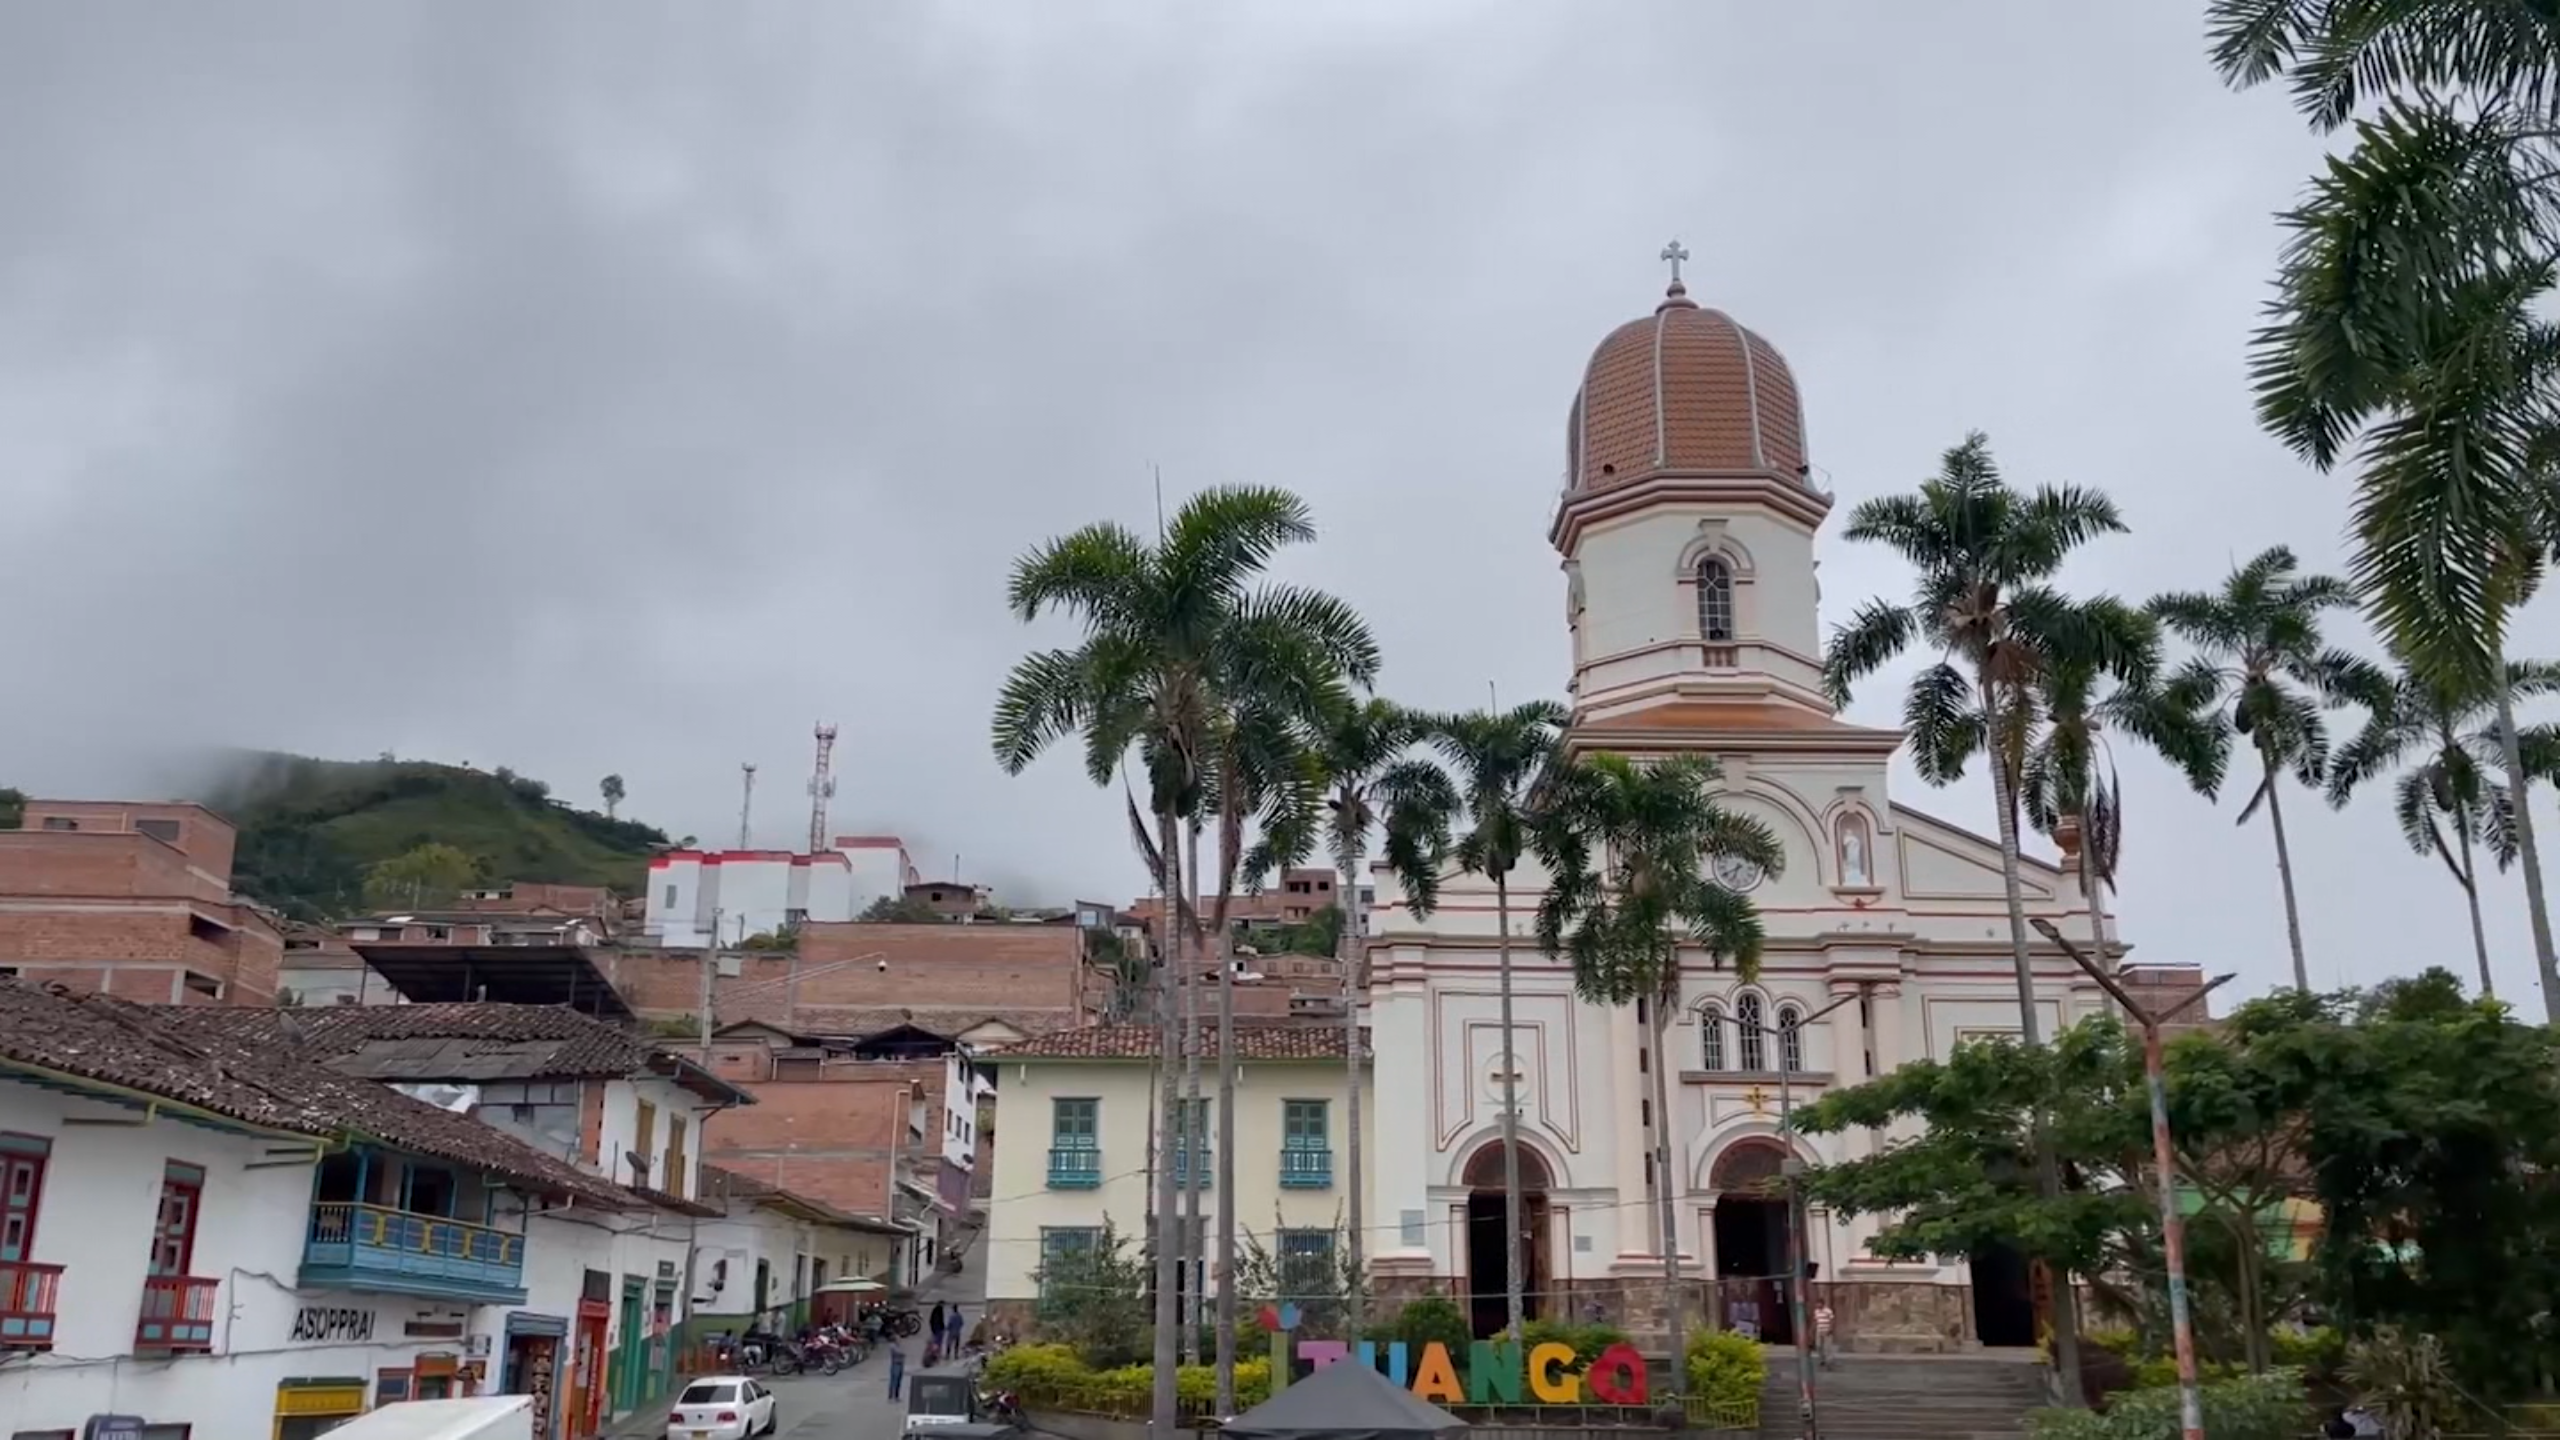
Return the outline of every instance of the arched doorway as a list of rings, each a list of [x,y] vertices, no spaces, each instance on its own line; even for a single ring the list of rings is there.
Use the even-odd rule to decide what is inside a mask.
[[[1470,1322],[1478,1337],[1502,1333],[1508,1322],[1504,1165],[1504,1147],[1499,1140],[1481,1147],[1466,1164],[1461,1181],[1468,1187],[1466,1243]],[[1525,1320],[1540,1318],[1545,1281],[1543,1245],[1537,1242],[1545,1235],[1551,1179],[1547,1167],[1535,1151],[1523,1145],[1518,1157],[1522,1232],[1515,1240],[1521,1257]]]
[[[2032,1347],[2038,1343],[2038,1309],[2034,1269],[2017,1249],[1995,1240],[1971,1255],[1968,1266],[1977,1342],[1987,1347]]]
[[[1718,1194],[1714,1216],[1715,1266],[1723,1313],[1729,1328],[1748,1328],[1771,1343],[1792,1344],[1789,1279],[1793,1268],[1783,1170],[1785,1152],[1775,1141],[1751,1138],[1736,1142],[1718,1158],[1710,1174],[1710,1188]]]

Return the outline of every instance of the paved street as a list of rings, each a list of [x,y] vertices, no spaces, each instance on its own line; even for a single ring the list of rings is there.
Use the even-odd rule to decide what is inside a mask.
[[[887,1360],[885,1350],[833,1377],[816,1374],[766,1379],[777,1400],[781,1440],[894,1440],[903,1429],[904,1405],[887,1397]],[[961,1303],[972,1325],[981,1317],[984,1286],[981,1240],[966,1251],[961,1272],[941,1278],[918,1299],[919,1308],[928,1312],[936,1300]],[[663,1406],[652,1417],[621,1432],[654,1440],[662,1434]],[[911,1380],[924,1351],[922,1335],[906,1340]]]

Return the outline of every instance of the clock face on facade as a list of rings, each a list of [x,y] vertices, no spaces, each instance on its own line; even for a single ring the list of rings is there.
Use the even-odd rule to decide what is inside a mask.
[[[1725,855],[1714,858],[1714,876],[1718,883],[1737,893],[1746,893],[1756,888],[1764,878],[1764,873],[1759,865],[1743,857]]]

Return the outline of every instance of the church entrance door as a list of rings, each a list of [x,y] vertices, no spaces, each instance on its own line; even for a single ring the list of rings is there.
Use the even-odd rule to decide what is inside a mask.
[[[1782,1168],[1785,1154],[1774,1141],[1746,1138],[1719,1155],[1708,1180],[1719,1195],[1713,1219],[1715,1268],[1725,1326],[1776,1344],[1793,1344],[1791,1296],[1792,1256]]]
[[[2009,1246],[1994,1243],[1972,1255],[1969,1265],[1977,1341],[1985,1346],[2030,1347],[2037,1343],[2037,1321],[2030,1266],[2021,1254]]]
[[[1468,1188],[1466,1242],[1469,1319],[1475,1334],[1481,1337],[1500,1334],[1508,1326],[1507,1261],[1504,1242],[1506,1203],[1501,1142],[1485,1145],[1469,1161],[1462,1176]],[[1536,1153],[1523,1146],[1519,1162],[1522,1232],[1516,1239],[1521,1259],[1524,1321],[1541,1317],[1545,1276],[1543,1239],[1547,1229],[1549,1174]]]

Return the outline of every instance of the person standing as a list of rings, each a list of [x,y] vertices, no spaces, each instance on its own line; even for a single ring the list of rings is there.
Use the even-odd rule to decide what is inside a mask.
[[[945,1350],[946,1355],[955,1358],[962,1354],[965,1324],[961,1306],[954,1304],[949,1311],[947,1324]]]
[[[888,1398],[894,1402],[901,1399],[901,1392],[906,1363],[906,1356],[901,1342],[893,1336],[889,1341],[888,1364]]]

